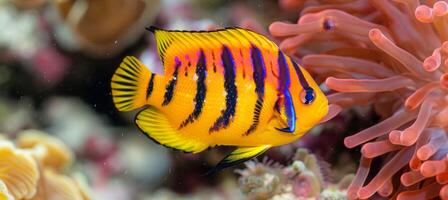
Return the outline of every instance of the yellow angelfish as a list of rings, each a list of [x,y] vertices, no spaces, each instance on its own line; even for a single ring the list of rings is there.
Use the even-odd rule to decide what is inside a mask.
[[[307,71],[282,52],[277,45],[264,36],[249,30],[238,28],[229,28],[213,31],[174,31],[151,27],[147,29],[155,34],[159,54],[164,66],[164,75],[152,73],[136,57],[126,57],[114,74],[111,83],[113,100],[119,111],[129,111],[148,105],[136,115],[135,123],[147,136],[162,145],[187,152],[197,153],[216,145],[237,146],[235,150],[226,157],[216,166],[215,171],[243,162],[261,154],[270,148],[295,141],[316,124],[328,113],[328,103],[326,97]]]

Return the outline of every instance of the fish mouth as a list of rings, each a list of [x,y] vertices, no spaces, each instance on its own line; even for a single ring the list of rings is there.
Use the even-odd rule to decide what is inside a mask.
[[[328,109],[329,106],[327,102],[323,102],[325,103],[321,103],[317,109],[316,114],[319,115],[320,115],[319,122],[317,123],[321,123],[327,121]]]
[[[323,114],[327,114],[328,110],[328,103],[323,103],[321,104],[320,105],[318,109],[320,113],[321,112]]]
[[[324,103],[322,103],[319,105],[318,112],[324,114],[322,115],[326,115],[328,111],[328,103],[326,102]]]

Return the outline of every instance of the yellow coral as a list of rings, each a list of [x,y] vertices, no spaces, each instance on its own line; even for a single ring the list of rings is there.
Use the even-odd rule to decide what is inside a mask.
[[[80,192],[83,200],[91,200],[91,192],[86,179],[85,175],[81,173],[75,173],[73,176],[73,177]]]
[[[19,134],[17,141],[17,146],[24,149],[16,148],[13,143],[8,140],[0,134],[0,200],[57,200],[61,199],[68,200],[90,200],[90,193],[85,180],[79,173],[74,179],[59,172],[71,163],[74,157],[71,151],[67,148],[63,142],[42,132],[35,130],[28,130]]]
[[[0,181],[0,200],[14,200],[14,197],[12,195],[8,190],[4,182],[2,181]]]
[[[83,196],[76,182],[71,178],[63,174],[59,174],[53,170],[49,169],[46,169],[43,175],[45,192],[46,196],[42,199],[55,200],[63,199],[66,200],[84,200]],[[38,200],[37,198],[33,200]]]
[[[17,146],[21,148],[30,148],[34,147],[39,144],[44,146],[47,150],[47,154],[42,160],[44,167],[51,167],[57,170],[61,170],[70,164],[73,160],[73,154],[63,142],[40,131],[36,130],[28,130],[21,133],[17,139]]]
[[[17,199],[30,198],[35,195],[36,191],[37,183],[39,178],[39,174],[37,165],[35,161],[30,154],[22,150],[16,149],[11,142],[7,141],[0,141],[0,180],[2,180],[7,189],[14,198]],[[7,197],[6,193],[2,191],[4,194],[3,196]]]
[[[27,148],[27,152],[41,165],[40,174],[42,175],[39,181],[37,194],[29,200],[57,200],[61,199],[68,200],[89,200],[90,196],[85,182],[78,178],[75,179],[63,174],[57,173],[69,165],[73,160],[73,154],[63,142],[58,139],[46,134],[46,133],[36,130],[27,130],[18,135],[17,141],[17,145],[23,148]]]

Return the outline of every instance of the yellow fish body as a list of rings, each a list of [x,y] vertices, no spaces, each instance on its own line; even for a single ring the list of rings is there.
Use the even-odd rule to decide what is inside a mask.
[[[278,49],[277,45],[262,35],[240,28],[229,28],[213,31],[171,31],[152,27],[148,29],[154,33],[157,43],[159,54],[164,66],[164,75],[154,74],[134,57],[126,57],[111,79],[112,95],[115,104],[119,111],[128,111],[149,105],[137,114],[135,121],[138,127],[150,138],[163,145],[188,152],[197,153],[219,144],[239,147],[220,162],[215,169],[220,169],[243,162],[262,153],[271,147],[286,144],[294,141],[315,125],[326,115],[328,110],[327,99],[307,71]]]

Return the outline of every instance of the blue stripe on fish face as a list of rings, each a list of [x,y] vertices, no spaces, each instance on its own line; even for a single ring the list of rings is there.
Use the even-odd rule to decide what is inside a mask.
[[[193,111],[184,122],[180,125],[179,129],[180,129],[191,123],[193,123],[200,115],[202,111],[203,106],[206,95],[207,90],[205,81],[206,79],[207,74],[206,69],[206,60],[205,55],[202,49],[201,49],[199,53],[198,59],[196,67],[196,74],[198,78],[197,78],[196,82],[197,86],[195,98],[194,97],[195,106]]]
[[[257,127],[259,123],[260,114],[262,109],[264,98],[265,82],[266,74],[266,70],[264,60],[261,52],[259,48],[252,44],[251,47],[250,51],[253,70],[253,78],[256,86],[255,91],[257,94],[257,100],[254,111],[253,119],[253,123],[245,133],[245,135],[247,135],[254,131]]]
[[[279,74],[278,81],[278,92],[279,98],[276,105],[277,111],[281,112],[283,111],[286,116],[287,127],[283,128],[276,128],[277,130],[288,133],[293,133],[295,130],[296,115],[294,106],[291,95],[289,90],[290,84],[290,76],[288,64],[286,61],[285,55],[279,50],[278,58],[277,63],[278,61],[278,70]]]
[[[304,99],[302,100],[304,104],[309,104],[314,100],[315,96],[314,91],[309,85],[300,68],[292,59],[291,61],[292,63],[297,75],[299,79],[299,81],[303,89],[306,93]]]
[[[165,90],[164,99],[162,106],[166,106],[171,102],[174,92],[175,87],[177,83],[177,79],[179,71],[179,69],[181,65],[181,61],[176,57],[175,62],[175,69],[173,73],[172,78],[167,85]]]
[[[237,88],[235,82],[235,72],[236,74],[235,66],[235,62],[233,58],[230,50],[227,46],[223,45],[221,56],[222,64],[224,68],[224,86],[226,93],[226,108],[222,111],[222,115],[216,120],[214,124],[209,130],[211,132],[218,131],[219,129],[227,127],[230,123],[232,117],[235,115],[237,98],[238,97]]]
[[[151,95],[153,91],[154,84],[154,80],[155,74],[153,73],[151,73],[151,76],[149,81],[148,84],[146,92],[146,99],[148,99]]]

